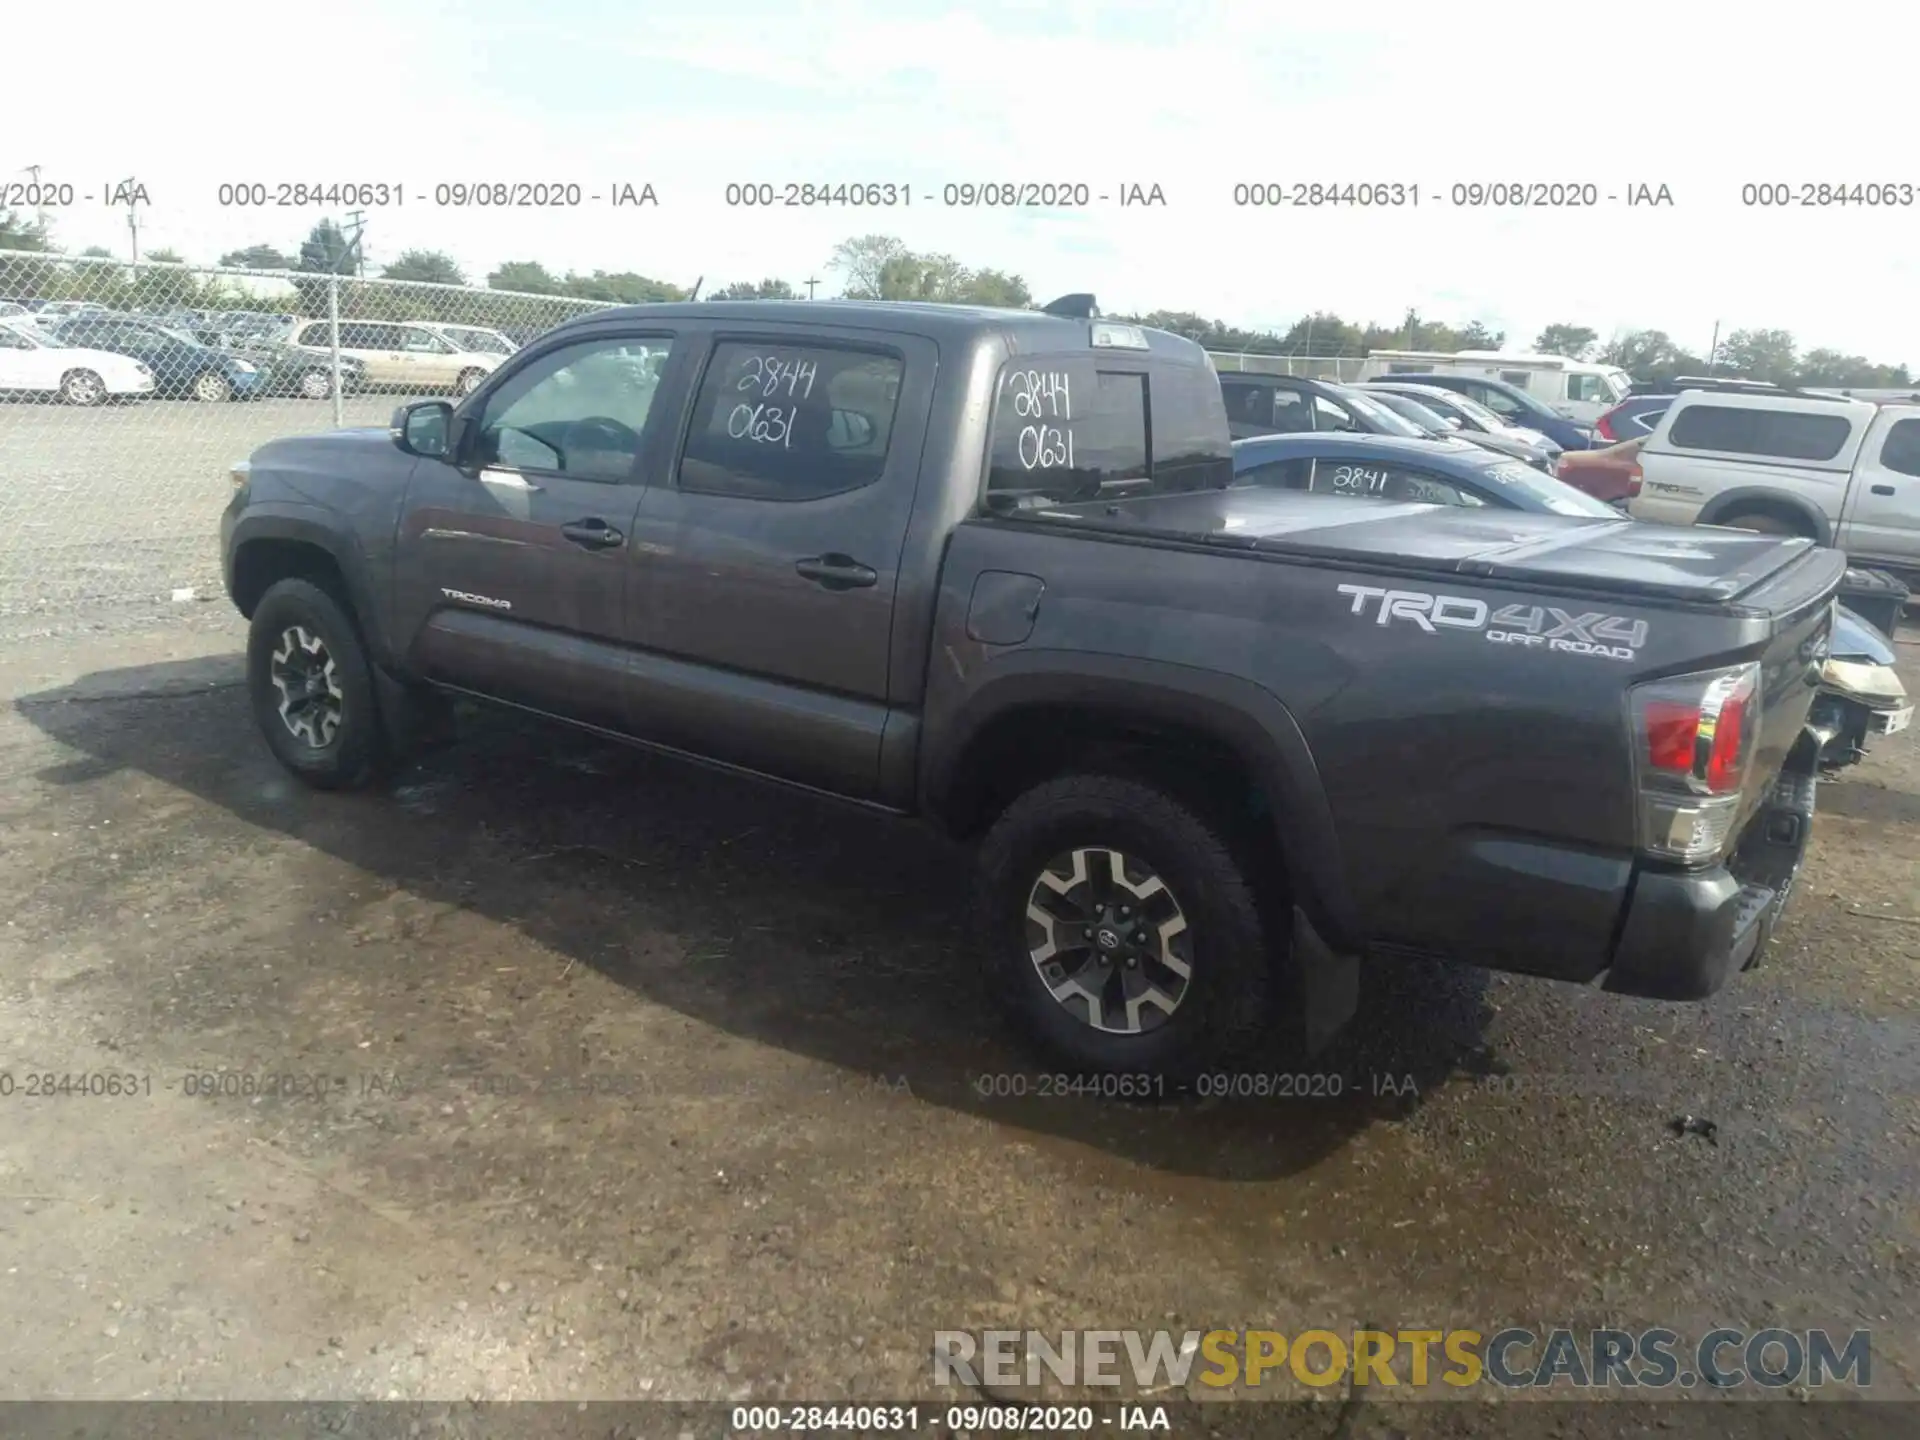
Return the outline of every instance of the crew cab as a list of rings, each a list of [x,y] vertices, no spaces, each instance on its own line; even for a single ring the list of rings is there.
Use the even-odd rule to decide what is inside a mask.
[[[1102,320],[1082,295],[1034,312],[909,303],[744,301],[617,307],[562,323],[508,358],[466,398],[403,404],[388,427],[275,439],[238,464],[221,528],[226,591],[249,622],[248,697],[265,742],[290,772],[321,788],[362,785],[441,727],[451,695],[497,702],[701,763],[930,823],[973,846],[981,976],[1010,1015],[1062,1066],[1181,1079],[1251,1054],[1281,1023],[1312,1050],[1352,1015],[1362,955],[1438,957],[1672,1000],[1708,995],[1763,953],[1804,852],[1815,791],[1808,719],[1844,562],[1803,539],[1640,525],[1616,514],[1571,516],[1237,488],[1222,392],[1199,346],[1169,333]]]
[[[1806,538],[1842,549],[1856,561],[1910,576],[1920,574],[1920,403],[1879,403],[1805,390],[1688,390],[1677,396],[1640,448],[1641,488],[1629,505],[1635,517],[1678,524],[1717,525]]]

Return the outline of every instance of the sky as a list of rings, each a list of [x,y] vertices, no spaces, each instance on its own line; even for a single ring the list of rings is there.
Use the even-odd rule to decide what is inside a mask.
[[[1911,112],[1913,20],[1893,4],[1863,4],[1778,27],[1726,6],[1481,4],[1087,3],[941,5],[920,0],[618,4],[610,0],[334,0],[322,11],[248,12],[186,0],[159,7],[106,0],[78,52],[68,9],[30,4],[9,18],[9,52],[45,59],[8,68],[9,123],[0,135],[0,182],[66,182],[97,199],[49,212],[60,245],[128,250],[126,215],[97,198],[119,178],[143,182],[140,243],[203,261],[255,242],[292,250],[326,211],[221,206],[222,183],[387,181],[405,200],[368,213],[367,254],[374,267],[413,247],[448,252],[476,279],[507,259],[539,259],[551,269],[634,271],[683,285],[776,277],[838,293],[828,260],[840,239],[874,232],[1023,276],[1037,298],[1091,290],[1106,311],[1187,310],[1255,329],[1284,329],[1309,310],[1395,324],[1411,306],[1426,320],[1484,323],[1523,346],[1548,323],[1665,331],[1698,354],[1719,329],[1788,328],[1800,341],[1920,369],[1920,159]],[[497,180],[578,183],[584,195],[652,184],[658,205],[502,211],[435,205],[437,185]],[[985,182],[1085,183],[1091,197],[1159,186],[1165,205],[1006,210],[942,204],[946,186]],[[889,182],[912,190],[911,204],[875,210],[728,207],[727,184]],[[1363,209],[1236,206],[1236,184],[1398,183],[1419,193],[1419,205]],[[1745,206],[1744,184],[1907,184],[1905,208]],[[1496,208],[1453,203],[1455,185],[1593,185],[1592,209]],[[1671,205],[1627,206],[1627,194],[1666,186]]]

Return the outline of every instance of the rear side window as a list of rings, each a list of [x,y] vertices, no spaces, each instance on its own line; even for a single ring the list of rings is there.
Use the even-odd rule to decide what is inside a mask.
[[[1899,420],[1888,432],[1882,448],[1881,462],[1884,467],[1902,474],[1920,477],[1920,418]]]
[[[892,354],[815,344],[725,342],[716,347],[697,397],[691,431],[679,469],[679,487],[689,492],[778,501],[807,501],[860,489],[879,480],[884,470],[904,371],[902,359]]]
[[[1148,489],[1151,470],[1147,420],[1147,376],[1141,371],[1105,371],[1082,359],[1036,358],[1014,362],[1004,371],[995,413],[989,472],[989,493],[1040,495],[1059,501],[1086,500]]]
[[[1832,460],[1846,444],[1852,427],[1847,416],[1714,405],[1684,406],[1673,418],[1668,437],[1669,444],[1679,448],[1810,461]]]

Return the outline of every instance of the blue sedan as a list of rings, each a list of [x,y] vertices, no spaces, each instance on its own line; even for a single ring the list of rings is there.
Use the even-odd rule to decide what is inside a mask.
[[[1252,437],[1233,442],[1234,487],[1265,486],[1379,501],[1512,509],[1587,517],[1624,518],[1622,511],[1511,457],[1470,446],[1440,445],[1431,440],[1331,432],[1304,432]]]

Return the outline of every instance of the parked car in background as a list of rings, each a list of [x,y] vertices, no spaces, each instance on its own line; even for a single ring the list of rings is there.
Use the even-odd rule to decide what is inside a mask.
[[[1618,366],[1575,360],[1556,355],[1512,353],[1478,350],[1439,352],[1379,350],[1370,353],[1362,365],[1362,377],[1368,379],[1413,372],[1457,373],[1494,378],[1523,391],[1566,419],[1588,425],[1629,395],[1632,387],[1631,377]]]
[[[1506,423],[1500,416],[1462,394],[1434,386],[1383,380],[1363,382],[1354,388],[1390,404],[1389,396],[1398,396],[1454,424],[1456,432],[1461,438],[1522,460],[1552,474],[1563,448],[1536,430]]]
[[[62,400],[73,405],[94,406],[112,399],[139,399],[155,393],[155,379],[150,369],[137,359],[109,351],[64,345],[29,318],[0,319],[0,392],[17,397]]]
[[[52,301],[41,305],[35,313],[36,319],[47,324],[66,319],[76,315],[89,313],[104,315],[112,313],[105,305],[96,302],[74,301]]]
[[[1306,377],[1277,376],[1250,372],[1223,372],[1218,375],[1232,438],[1302,431],[1318,431],[1380,434],[1444,445],[1467,445],[1444,431],[1437,437],[1373,397],[1337,383]]]
[[[339,349],[363,362],[366,387],[415,393],[450,392],[463,395],[473,392],[506,357],[503,353],[470,351],[421,324],[343,319],[339,323]],[[314,320],[302,324],[292,339],[303,348],[329,350],[332,321]]]
[[[1605,414],[1595,424],[1596,439],[1614,442],[1647,438],[1657,428],[1659,420],[1679,393],[1690,390],[1709,390],[1723,393],[1784,394],[1782,387],[1767,382],[1720,376],[1699,377],[1681,376],[1659,385],[1657,393],[1634,394]],[[1849,394],[1844,391],[1828,391],[1815,387],[1816,393]],[[1892,398],[1910,398],[1920,401],[1920,395],[1908,396],[1897,393]]]
[[[16,302],[6,301],[0,301],[0,318],[6,318],[30,315],[32,313],[27,306]]]
[[[1621,520],[1622,512],[1514,458],[1471,445],[1436,447],[1429,442],[1393,436],[1313,432],[1246,438],[1233,443],[1234,485],[1279,488],[1378,501],[1514,510]]]
[[[1584,449],[1593,443],[1593,427],[1567,419],[1525,390],[1497,378],[1464,372],[1435,371],[1429,372],[1394,373],[1392,379],[1398,383],[1432,386],[1466,396],[1500,417],[1506,424],[1533,429],[1565,450]]]
[[[1637,517],[1677,524],[1717,525],[1806,538],[1844,550],[1851,559],[1908,577],[1920,575],[1920,403],[1881,404],[1812,391],[1777,389],[1759,393],[1720,390],[1683,391],[1663,414],[1654,434],[1641,443],[1642,488],[1629,505]]]
[[[129,356],[145,364],[153,374],[157,396],[188,397],[208,403],[259,397],[270,378],[253,363],[204,344],[188,333],[126,316],[83,314],[60,321],[51,333],[60,344],[82,346]]]
[[[331,354],[244,332],[224,334],[214,331],[195,331],[195,338],[259,367],[263,375],[262,394],[326,400],[333,395],[334,361]],[[341,393],[346,396],[361,393],[366,387],[365,362],[355,356],[343,353],[338,358]]]
[[[1898,657],[1887,636],[1857,613],[1840,604],[1827,657],[1822,668],[1822,684],[1807,721],[1822,738],[1821,768],[1831,772],[1859,762],[1874,737],[1902,732],[1911,725],[1914,709],[1897,669]]]
[[[1643,476],[1638,457],[1643,440],[1636,439],[1600,448],[1567,452],[1560,457],[1555,472],[1560,480],[1596,498],[1624,508],[1640,491]]]

